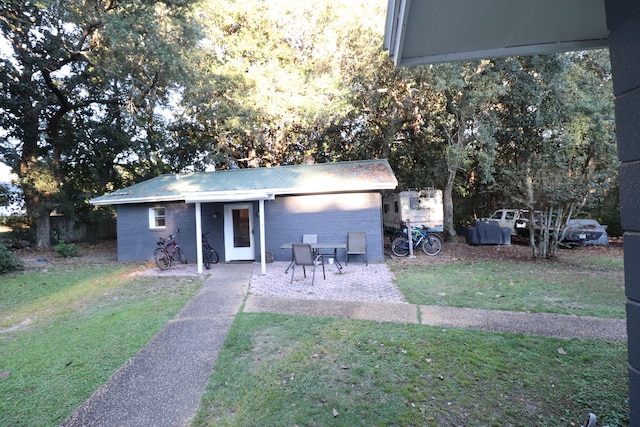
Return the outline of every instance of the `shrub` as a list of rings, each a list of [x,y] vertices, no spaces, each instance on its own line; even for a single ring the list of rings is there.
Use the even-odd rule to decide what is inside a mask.
[[[16,254],[8,249],[4,245],[0,244],[0,275],[9,273],[15,271],[21,270],[23,267],[21,261],[17,258]]]
[[[59,255],[65,258],[74,257],[79,256],[79,249],[77,245],[73,244],[68,244],[63,241],[61,241],[54,247],[54,251]]]
[[[8,239],[15,242],[26,241],[31,242],[35,242],[35,229],[31,225],[29,218],[25,216],[15,215],[2,218],[2,224],[11,229],[5,236]]]

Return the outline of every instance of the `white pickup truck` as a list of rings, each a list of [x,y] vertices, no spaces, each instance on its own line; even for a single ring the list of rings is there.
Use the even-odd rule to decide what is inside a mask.
[[[503,208],[495,211],[489,218],[485,218],[485,220],[497,221],[501,227],[510,228],[512,236],[526,236],[527,234],[528,210],[516,209],[507,209]]]

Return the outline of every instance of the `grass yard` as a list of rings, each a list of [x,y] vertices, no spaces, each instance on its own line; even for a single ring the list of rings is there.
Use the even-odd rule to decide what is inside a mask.
[[[443,426],[579,426],[589,412],[597,413],[599,426],[628,426],[627,345],[616,341],[572,340],[328,318],[242,313],[237,316],[218,359],[194,426]],[[198,290],[202,279],[191,277],[154,277],[133,275],[141,266],[115,264],[112,249],[101,256],[51,261],[47,265],[0,278],[0,426],[45,426],[59,424],[162,328]],[[541,263],[510,256],[522,248],[471,248],[463,244],[455,249],[446,246],[443,256],[391,261],[399,287],[413,303],[624,317],[624,299],[621,251],[566,251],[558,261]],[[463,256],[460,251],[474,251]]]
[[[482,426],[562,426],[579,425],[590,411],[597,413],[600,425],[623,426],[628,424],[626,343],[554,339],[526,336],[336,319],[312,318],[267,314],[242,314],[237,316],[217,363],[195,424],[199,426]]]
[[[114,265],[80,265],[74,264],[50,268],[45,271],[31,271],[0,277],[0,397],[0,426],[57,426],[162,328],[192,296],[201,284],[201,280],[192,278],[160,278],[131,275],[133,268]]]
[[[560,259],[555,261],[540,261],[488,258],[455,260],[444,263],[434,263],[424,262],[408,264],[390,263],[396,277],[396,283],[409,302],[417,304],[495,309],[517,311],[583,315],[614,318],[625,318],[624,278],[621,251],[578,250],[561,251]]]
[[[580,426],[590,411],[598,414],[598,426],[628,426],[627,343],[552,338],[337,319],[314,318],[261,314],[238,315],[217,362],[195,426],[327,426],[523,426]],[[389,261],[403,294],[412,303],[523,311],[561,313],[623,318],[625,301],[621,249],[563,251],[557,261],[531,261],[526,247],[473,247],[458,245],[446,246],[443,256]]]

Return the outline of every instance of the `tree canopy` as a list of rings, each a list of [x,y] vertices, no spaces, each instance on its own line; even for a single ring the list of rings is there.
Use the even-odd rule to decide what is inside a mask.
[[[9,48],[0,55],[0,158],[18,174],[29,214],[37,221],[41,246],[48,240],[47,215],[55,209],[76,213],[85,209],[88,195],[97,195],[164,172],[228,168],[233,162],[241,167],[261,167],[300,163],[310,158],[320,162],[388,157],[402,188],[435,187],[445,190],[446,236],[454,239],[458,222],[506,205],[563,213],[592,210],[615,193],[616,162],[611,77],[606,50],[520,58],[509,58],[396,69],[382,48],[386,1],[313,0],[302,3],[262,0],[161,1],[149,0],[83,2],[55,0],[26,1],[1,0],[0,31]]]
[[[0,30],[8,48],[0,62],[0,127],[4,132],[0,145],[0,159],[9,164],[18,175],[27,210],[36,223],[38,247],[49,247],[48,214],[83,193],[101,193],[120,184],[120,175],[113,170],[120,163],[128,168],[146,160],[144,156],[153,153],[155,107],[167,102],[179,76],[186,72],[183,61],[196,31],[189,23],[189,1],[175,2],[133,0],[125,3],[109,0],[91,2],[55,0],[27,1],[1,0]]]

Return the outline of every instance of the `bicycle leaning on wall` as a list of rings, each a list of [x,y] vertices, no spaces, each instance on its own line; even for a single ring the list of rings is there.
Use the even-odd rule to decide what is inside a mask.
[[[174,260],[177,260],[184,264],[187,264],[187,260],[182,250],[177,243],[175,239],[176,235],[180,232],[179,228],[173,235],[169,235],[168,239],[160,238],[157,243],[158,247],[155,249],[154,254],[155,263],[159,269],[164,270],[168,269],[173,264]]]
[[[207,270],[209,269],[211,264],[215,264],[219,262],[219,256],[216,250],[211,247],[206,238],[209,232],[202,234],[202,243],[203,263]]]
[[[442,249],[442,239],[436,234],[432,232],[426,227],[412,228],[412,245],[414,249],[416,249],[421,246],[423,251],[426,255],[433,256],[438,255]],[[392,252],[397,256],[402,257],[409,255],[409,241],[406,228],[405,228],[402,236],[397,237],[392,240],[391,245]]]

